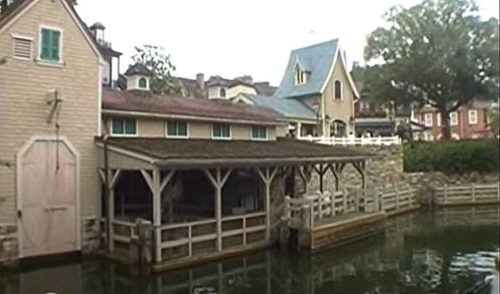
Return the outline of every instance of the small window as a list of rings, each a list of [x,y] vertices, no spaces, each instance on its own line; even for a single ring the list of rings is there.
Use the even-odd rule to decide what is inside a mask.
[[[42,28],[41,32],[40,51],[40,59],[44,61],[55,62],[60,62],[61,56],[60,57],[61,39],[61,32],[56,30]]]
[[[252,139],[262,140],[266,140],[267,138],[267,128],[264,126],[252,126]]]
[[[111,124],[111,134],[115,136],[133,136],[137,135],[137,123],[135,119],[112,119]]]
[[[184,138],[188,138],[187,122],[183,121],[167,121],[167,137]]]
[[[451,126],[455,126],[458,125],[458,113],[456,112],[451,112],[449,115],[450,120],[450,124]]]
[[[295,85],[301,85],[306,83],[307,73],[303,70],[298,66],[297,66],[295,70],[294,81],[295,79]]]
[[[334,91],[335,99],[342,99],[342,89],[341,82],[337,80],[334,83]]]
[[[219,94],[221,94],[218,96],[225,98],[226,96],[226,90],[224,88],[220,88]]]
[[[14,37],[13,40],[13,56],[18,58],[27,59],[31,59],[32,41],[32,40],[28,38],[18,37]]]
[[[229,124],[223,123],[214,123],[212,126],[212,137],[218,139],[228,139],[231,137],[230,126]]]
[[[474,125],[472,124],[477,124],[478,120],[477,115],[477,110],[469,110],[468,113],[469,124]]]
[[[147,80],[144,78],[140,78],[138,84],[139,88],[146,89],[147,87]]]
[[[432,113],[425,113],[424,116],[424,125],[430,127],[434,126],[433,125],[433,117]]]

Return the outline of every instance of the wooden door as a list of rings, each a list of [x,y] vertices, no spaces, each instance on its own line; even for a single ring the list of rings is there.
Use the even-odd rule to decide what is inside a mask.
[[[52,140],[35,140],[21,156],[19,176],[19,209],[18,213],[20,228],[20,257],[26,257],[60,253],[77,250],[77,170],[77,160],[75,155],[64,142]]]

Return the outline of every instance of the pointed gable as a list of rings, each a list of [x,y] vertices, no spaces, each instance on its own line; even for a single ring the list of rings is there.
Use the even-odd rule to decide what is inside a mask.
[[[338,51],[338,39],[334,39],[329,41],[302,48],[293,50],[290,55],[289,62],[279,88],[276,91],[275,96],[282,97],[292,97],[303,96],[322,93],[321,92],[329,76],[336,54]],[[298,65],[307,72],[307,79],[305,83],[298,85],[295,82],[295,77],[297,65]]]

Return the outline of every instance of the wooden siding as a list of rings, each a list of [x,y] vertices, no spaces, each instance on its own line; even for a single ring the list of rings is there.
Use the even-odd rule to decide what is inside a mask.
[[[34,135],[56,135],[54,124],[46,124],[46,117],[48,110],[46,103],[47,92],[57,89],[63,100],[59,118],[60,130],[59,134],[67,138],[80,154],[81,207],[83,216],[96,216],[98,208],[98,186],[96,168],[94,136],[98,134],[99,90],[99,59],[63,5],[61,1],[40,0],[17,20],[0,33],[0,56],[6,58],[6,62],[0,65],[0,160],[10,163],[13,167],[0,166],[0,196],[6,198],[0,204],[0,222],[14,223],[16,219],[16,183],[15,172],[16,156],[21,147]],[[14,59],[12,55],[12,34],[32,38],[32,53],[33,59],[38,56],[38,39],[41,25],[62,28],[62,54],[63,64],[59,66],[40,65],[34,60]]]

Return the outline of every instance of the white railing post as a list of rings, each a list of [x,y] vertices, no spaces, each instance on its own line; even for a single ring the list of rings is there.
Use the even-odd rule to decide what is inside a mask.
[[[448,195],[447,184],[445,184],[444,186],[443,197],[444,195],[443,204],[445,204],[445,206],[448,202]]]
[[[322,193],[318,193],[318,216],[321,221],[323,214],[322,210],[323,200],[323,198],[322,200],[323,196]]]
[[[396,185],[395,187],[394,185],[396,204],[396,210],[400,209],[399,208],[400,202],[399,204],[400,200],[400,195],[399,190]]]
[[[473,184],[471,184],[471,191],[472,203],[476,202],[475,187],[475,185]]]

